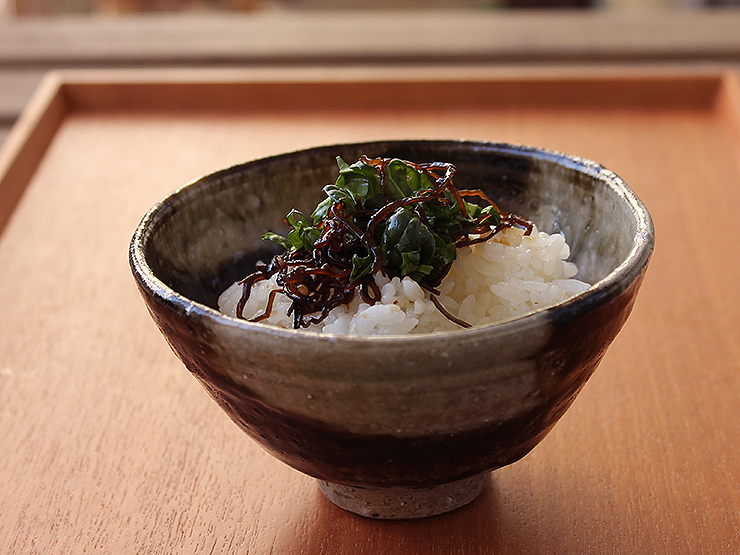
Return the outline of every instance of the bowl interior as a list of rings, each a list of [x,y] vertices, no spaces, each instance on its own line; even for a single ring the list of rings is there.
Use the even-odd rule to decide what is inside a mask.
[[[284,216],[294,207],[308,215],[323,197],[322,186],[335,181],[337,175],[336,156],[352,164],[362,153],[372,157],[396,157],[420,163],[434,161],[451,162],[458,168],[453,181],[458,189],[481,189],[505,211],[514,213],[534,221],[539,229],[550,233],[562,231],[571,247],[571,258],[579,267],[579,278],[593,284],[605,278],[625,261],[633,251],[648,217],[638,213],[637,201],[615,175],[590,162],[547,151],[501,144],[448,141],[394,141],[322,147],[250,162],[209,175],[171,195],[150,213],[145,239],[146,260],[155,275],[176,292],[212,308],[217,308],[217,298],[226,287],[251,271],[257,259],[268,260],[275,251],[260,236],[269,230],[285,234]]]

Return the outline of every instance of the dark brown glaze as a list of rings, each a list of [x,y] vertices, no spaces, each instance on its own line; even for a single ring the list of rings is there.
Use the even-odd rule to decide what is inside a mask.
[[[353,433],[312,418],[270,407],[246,387],[232,381],[219,363],[224,359],[214,348],[217,343],[193,315],[180,312],[173,314],[165,304],[147,298],[150,311],[174,351],[211,396],[237,425],[275,457],[298,470],[319,479],[354,485],[385,486],[426,486],[448,483],[516,462],[532,450],[549,432],[568,408],[595,369],[631,311],[643,274],[624,292],[606,303],[573,318],[566,313],[556,320],[551,339],[537,359],[538,386],[531,394],[538,397],[535,409],[512,420],[499,421],[453,434],[435,434],[400,437],[388,434]]]

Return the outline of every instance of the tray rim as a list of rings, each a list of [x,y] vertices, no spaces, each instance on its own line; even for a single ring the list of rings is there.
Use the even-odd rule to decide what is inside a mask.
[[[235,92],[252,94],[252,100],[268,98],[266,108],[273,110],[329,109],[331,100],[325,100],[328,88],[341,86],[368,92],[353,100],[350,108],[369,108],[379,92],[391,87],[403,86],[407,92],[394,100],[406,109],[414,109],[414,97],[408,94],[422,86],[432,91],[432,102],[449,103],[457,100],[454,95],[472,88],[488,87],[485,97],[472,97],[473,103],[511,102],[511,91],[529,92],[509,105],[547,108],[602,109],[615,107],[660,110],[671,108],[715,111],[724,119],[740,164],[740,71],[720,68],[677,68],[669,66],[574,68],[552,67],[387,67],[282,68],[104,69],[58,70],[46,74],[0,148],[0,236],[61,124],[68,114],[81,112],[126,113],[211,113],[244,109],[244,99],[236,100]],[[563,92],[575,87],[586,88],[592,101],[583,106]],[[199,103],[219,88],[227,91],[206,109]],[[531,95],[546,88],[557,93],[543,102]],[[312,92],[308,99],[292,94],[296,86]]]

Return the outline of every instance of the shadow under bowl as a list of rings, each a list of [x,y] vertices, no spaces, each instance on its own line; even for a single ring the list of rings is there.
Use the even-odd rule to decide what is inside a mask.
[[[652,220],[642,203],[619,177],[591,161],[546,150],[503,144],[457,141],[385,141],[320,147],[258,160],[210,174],[165,197],[143,219],[131,240],[130,263],[139,288],[152,317],[177,356],[237,425],[279,460],[319,480],[320,488],[333,502],[355,513],[378,518],[413,518],[442,513],[470,502],[485,486],[490,471],[520,460],[546,436],[590,377],[630,313],[654,245]],[[565,233],[581,279],[593,284],[589,290],[561,304],[497,324],[446,333],[371,337],[343,336],[277,328],[227,317],[217,311],[217,296],[232,283],[249,273],[256,260],[271,257],[260,237],[266,230],[285,232],[283,218],[294,207],[308,214],[323,196],[322,187],[336,180],[336,155],[351,163],[363,154],[373,157],[395,157],[416,162],[448,161],[456,165],[455,185],[462,189],[481,189],[503,209],[534,221],[541,231]]]

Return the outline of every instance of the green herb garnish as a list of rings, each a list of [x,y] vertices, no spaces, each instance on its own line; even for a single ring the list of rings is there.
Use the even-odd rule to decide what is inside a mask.
[[[251,321],[259,321],[268,317],[272,309],[272,300],[276,292],[285,293],[292,301],[291,311],[295,329],[322,321],[334,307],[351,302],[357,291],[368,304],[376,303],[381,295],[373,277],[378,271],[390,276],[409,277],[429,292],[434,302],[438,293],[436,288],[448,273],[458,248],[487,240],[506,227],[521,226],[531,233],[532,223],[502,211],[480,190],[458,190],[453,186],[454,166],[448,163],[417,164],[397,159],[362,157],[350,166],[337,157],[339,175],[336,182],[323,187],[326,197],[309,217],[294,209],[284,219],[290,229],[287,238],[271,232],[262,237],[284,247],[287,252],[275,256],[269,265],[259,265],[254,273],[241,281],[244,290],[236,312],[240,318],[254,283],[278,274],[277,283],[281,289],[272,293],[265,312]],[[467,323],[455,320],[460,326]],[[486,204],[481,206],[472,199]]]

